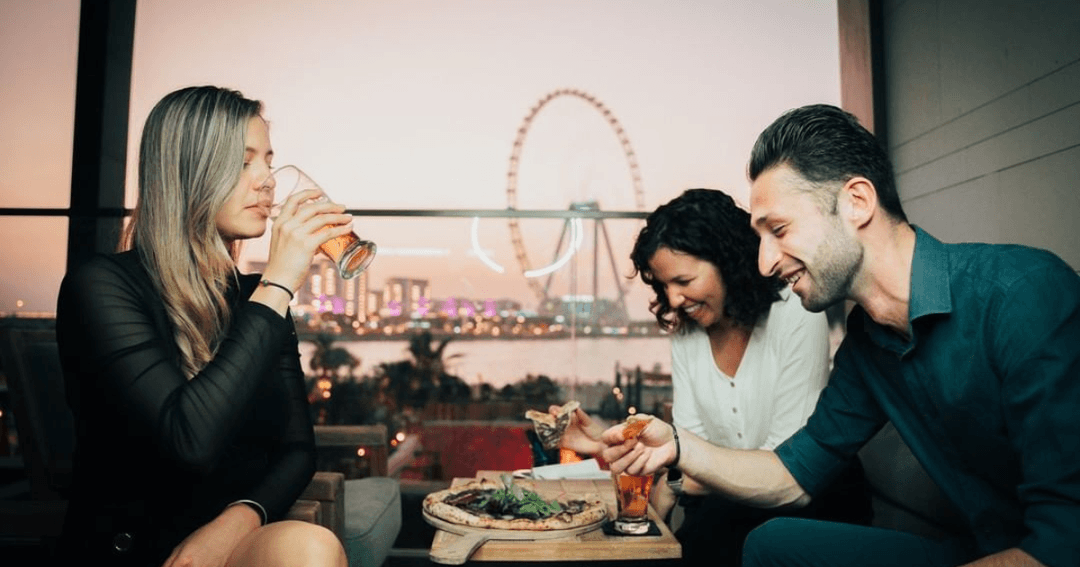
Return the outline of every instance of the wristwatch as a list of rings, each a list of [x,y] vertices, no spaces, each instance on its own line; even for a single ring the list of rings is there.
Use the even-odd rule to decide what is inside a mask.
[[[683,495],[683,476],[680,470],[676,468],[669,468],[666,475],[666,485],[677,495]]]

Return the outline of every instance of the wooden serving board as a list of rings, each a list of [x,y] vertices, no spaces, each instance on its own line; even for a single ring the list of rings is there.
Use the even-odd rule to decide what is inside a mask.
[[[607,520],[606,515],[595,522],[590,524],[566,529],[538,531],[532,530],[515,530],[480,528],[454,524],[430,515],[424,509],[423,516],[428,523],[441,530],[461,536],[455,541],[438,549],[432,549],[428,557],[437,564],[460,565],[466,562],[477,549],[489,540],[520,540],[529,541],[564,538],[596,530]]]

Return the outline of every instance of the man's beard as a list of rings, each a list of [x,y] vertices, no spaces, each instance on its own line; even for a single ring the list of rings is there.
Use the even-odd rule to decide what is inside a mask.
[[[815,252],[812,265],[807,263],[806,268],[812,285],[808,287],[806,296],[801,298],[804,308],[811,312],[820,312],[848,297],[855,277],[859,270],[863,259],[863,248],[853,239],[845,238],[839,229],[822,242]]]

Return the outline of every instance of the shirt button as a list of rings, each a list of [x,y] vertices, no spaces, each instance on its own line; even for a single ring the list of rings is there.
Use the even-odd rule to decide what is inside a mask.
[[[736,387],[735,386],[735,385],[734,381],[730,381],[729,383],[732,388]]]
[[[740,440],[743,436],[742,433],[737,433],[737,436]]]
[[[115,550],[121,552],[125,552],[131,549],[133,541],[133,537],[130,533],[122,532],[113,537],[113,545]]]
[[[733,407],[733,413],[737,413],[737,408]]]

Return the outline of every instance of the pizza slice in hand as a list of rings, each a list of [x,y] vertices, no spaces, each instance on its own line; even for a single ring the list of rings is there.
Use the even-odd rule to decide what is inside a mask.
[[[535,431],[543,446],[547,451],[558,447],[565,431],[569,424],[572,414],[581,404],[577,401],[570,401],[560,407],[556,415],[535,410],[528,410],[524,416],[533,422]]]

